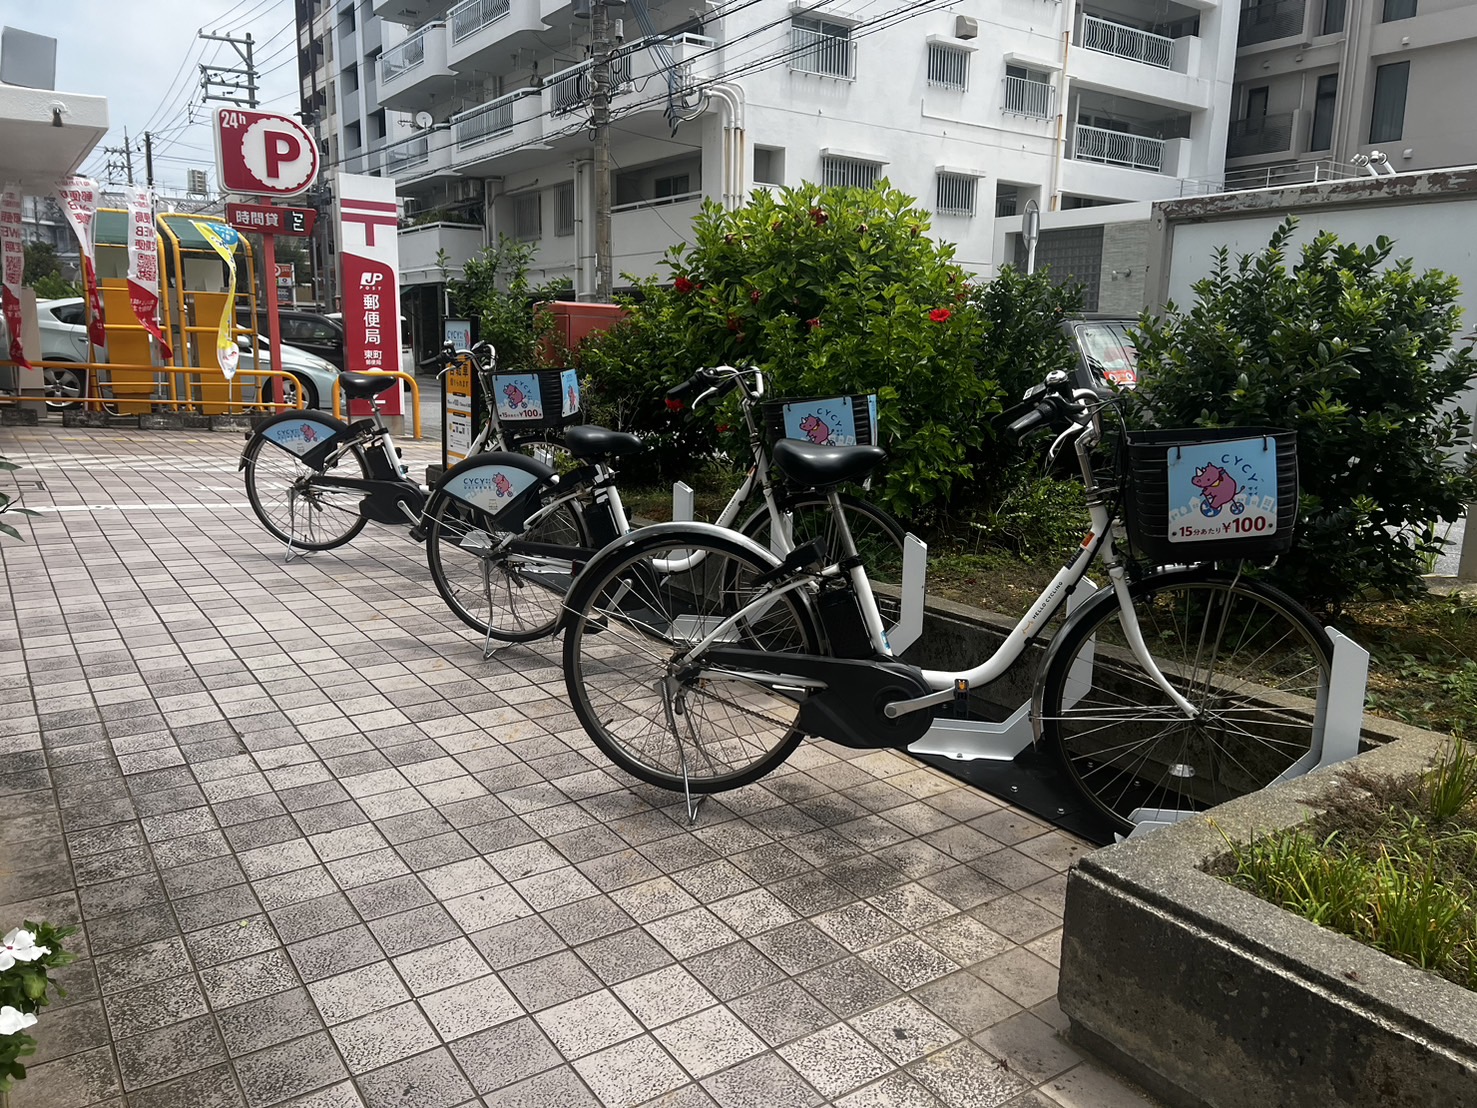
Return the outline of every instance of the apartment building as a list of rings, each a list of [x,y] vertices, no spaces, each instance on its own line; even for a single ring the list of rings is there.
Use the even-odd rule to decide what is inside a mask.
[[[1381,150],[1397,172],[1477,163],[1477,115],[1471,111],[1472,91],[1477,88],[1477,0],[1245,0],[1241,10],[1235,70],[1234,113],[1227,142],[1227,184],[1257,185],[1309,179],[1313,171],[1343,175],[1355,156]]]
[[[995,269],[993,221],[1035,200],[1047,211],[1177,196],[1223,174],[1237,36],[1236,11],[1219,0],[979,0],[882,7],[860,0],[695,2],[691,0],[634,0],[609,9],[619,31],[612,140],[613,253],[617,272],[654,274],[664,250],[684,237],[703,198],[740,205],[753,189],[816,182],[865,185],[885,177],[934,212],[933,233],[956,244],[963,265],[987,275]],[[590,0],[372,0],[383,48],[373,75],[360,68],[358,86],[374,80],[387,138],[371,155],[371,170],[395,176],[403,203],[401,283],[429,288],[441,282],[440,251],[453,267],[500,232],[537,244],[536,276],[570,281],[581,296],[595,288],[593,145],[590,129]]]

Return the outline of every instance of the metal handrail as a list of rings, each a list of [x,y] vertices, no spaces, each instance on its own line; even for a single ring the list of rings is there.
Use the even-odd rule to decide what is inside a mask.
[[[456,43],[509,15],[511,10],[510,0],[465,0],[451,9],[447,17],[451,29],[450,33],[451,41]]]
[[[856,43],[848,37],[840,37],[801,27],[791,27],[791,47],[788,67],[795,71],[854,81],[856,73]]]
[[[380,370],[365,370],[364,373],[374,376],[393,376],[409,383],[412,394],[412,418],[413,438],[419,440],[422,436],[420,397],[418,382],[414,376],[400,371]],[[333,415],[337,418],[342,419],[341,379],[335,378],[331,393]]]
[[[1003,111],[1007,113],[1043,119],[1051,118],[1055,89],[1050,83],[1009,75],[1005,78]]]
[[[1083,15],[1081,45],[1087,49],[1133,60],[1160,68],[1169,69],[1173,67],[1174,39],[1098,17]]]
[[[1073,159],[1091,161],[1159,172],[1162,168],[1165,140],[1078,124],[1074,128],[1074,140]]]
[[[1252,45],[1301,34],[1305,23],[1306,0],[1264,0],[1260,3],[1244,4],[1240,13],[1239,23],[1238,46]]]
[[[382,54],[380,60],[380,82],[382,86],[424,62],[426,34],[433,28],[445,24],[430,24],[420,29],[411,37]]]
[[[452,124],[455,146],[460,149],[475,145],[497,134],[504,133],[516,125],[514,105],[521,100],[539,96],[540,89],[521,89],[472,108],[453,117]]]

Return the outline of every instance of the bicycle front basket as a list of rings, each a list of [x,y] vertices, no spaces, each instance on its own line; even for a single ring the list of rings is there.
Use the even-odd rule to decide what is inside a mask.
[[[771,442],[787,439],[827,445],[874,445],[878,443],[876,394],[864,394],[821,398],[791,398],[766,401],[763,405],[764,426]]]
[[[537,428],[560,427],[577,421],[581,404],[580,389],[577,372],[573,369],[549,369],[517,373],[497,373],[493,377],[498,418],[504,425]]]
[[[1296,432],[1273,428],[1245,427],[1214,429],[1194,428],[1130,433],[1127,445],[1127,484],[1123,510],[1131,545],[1142,558],[1159,565],[1237,559],[1268,561],[1292,547],[1299,495]]]

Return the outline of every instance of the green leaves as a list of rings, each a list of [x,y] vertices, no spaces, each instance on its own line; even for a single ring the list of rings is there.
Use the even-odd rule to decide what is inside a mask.
[[[12,514],[34,516],[40,514],[35,511],[14,505],[9,494],[0,492],[0,515]],[[0,520],[0,533],[23,542],[23,537],[15,527]],[[12,462],[0,456],[0,472],[13,472],[21,468],[18,464]]]

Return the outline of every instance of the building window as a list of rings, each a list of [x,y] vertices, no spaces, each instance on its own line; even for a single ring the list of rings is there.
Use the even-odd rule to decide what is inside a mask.
[[[1417,0],[1384,0],[1382,16],[1382,22],[1389,22],[1412,18],[1417,14]]]
[[[387,122],[385,109],[379,109],[370,115],[371,129],[371,137],[379,139],[385,138],[387,134]]]
[[[541,198],[540,193],[534,192],[514,197],[514,233],[516,238],[526,241],[540,238],[542,234],[541,213]]]
[[[1379,66],[1376,75],[1369,138],[1370,143],[1396,141],[1402,138],[1410,62],[1406,61]]]
[[[614,177],[614,203],[616,207],[673,204],[690,196],[695,192],[694,183],[700,188],[702,177],[701,157],[691,156],[623,170]]]
[[[655,178],[653,185],[653,199],[663,199],[684,196],[691,192],[689,174],[684,173]]]
[[[754,151],[754,165],[753,178],[756,184],[784,185],[784,148],[755,146]]]
[[[1322,23],[1321,33],[1325,35],[1340,33],[1345,30],[1346,10],[1347,0],[1325,0]]]
[[[928,44],[927,77],[929,84],[938,87],[963,91],[967,89],[970,55],[968,51],[942,43],[933,42]]]
[[[359,68],[357,64],[351,64],[343,68],[342,75],[347,92],[353,92],[358,90],[360,86]]]
[[[363,146],[361,122],[355,121],[345,125],[345,136],[347,144],[349,150],[358,150]]]
[[[567,182],[559,186],[556,190],[556,236],[568,236],[573,234],[575,229],[575,194],[573,182]]]
[[[841,24],[796,16],[791,21],[791,44],[789,68],[796,71],[850,80],[855,79],[855,46],[851,38],[851,28]]]
[[[1309,150],[1316,151],[1331,149],[1335,107],[1337,96],[1338,77],[1336,73],[1318,77],[1314,113],[1312,123]]]
[[[1016,185],[997,184],[995,212],[996,218],[1005,218],[1014,216],[1018,213],[1020,200],[1019,191]]]
[[[1048,74],[1016,65],[1007,65],[1004,87],[1004,100],[1003,109],[1005,113],[1049,120],[1053,114],[1054,90]]]
[[[1247,89],[1246,108],[1243,118],[1250,118],[1264,117],[1267,113],[1269,90],[1266,86]]]
[[[936,212],[940,214],[973,217],[976,213],[977,178],[972,176],[945,172],[938,172],[936,176]]]
[[[852,187],[868,189],[875,187],[880,177],[880,164],[853,158],[824,156],[821,160],[823,187]]]

